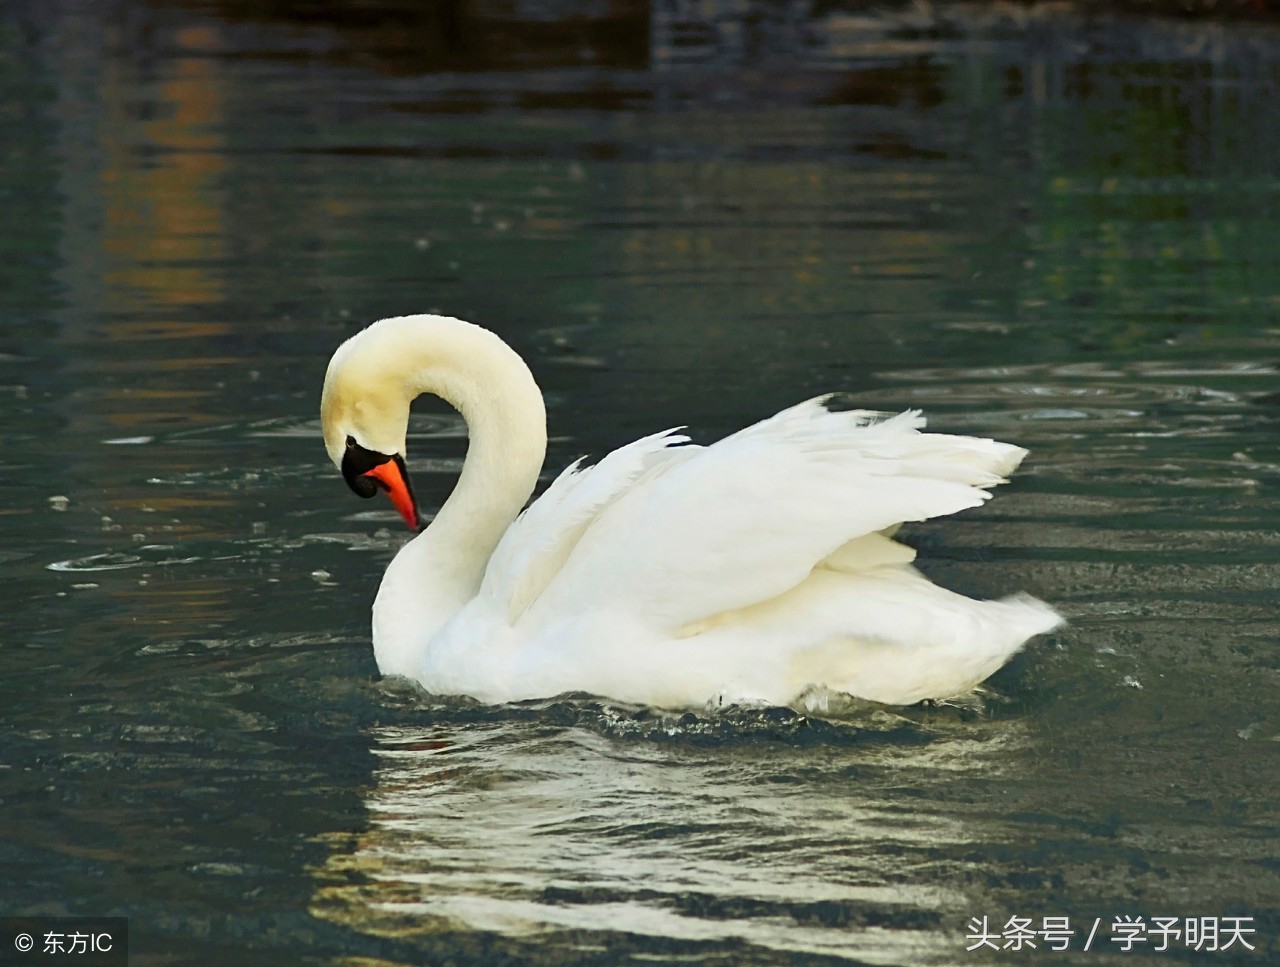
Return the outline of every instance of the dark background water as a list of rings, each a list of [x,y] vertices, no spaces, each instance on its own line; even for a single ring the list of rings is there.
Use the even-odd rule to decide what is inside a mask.
[[[32,3],[0,7],[0,581],[3,585],[0,913],[129,915],[135,963],[723,963],[1268,963],[1280,953],[1278,516],[1280,391],[1280,32],[1268,25],[1092,20],[1009,7],[861,10],[850,4],[638,2],[467,4]],[[909,531],[931,576],[975,596],[1025,589],[1058,605],[1072,622],[1000,671],[981,709],[864,709],[831,723],[784,710],[679,717],[578,697],[503,709],[441,700],[378,681],[369,650],[368,608],[382,568],[404,537],[393,510],[354,501],[324,456],[317,428],[318,389],[331,350],[377,316],[428,310],[458,314],[496,329],[529,359],[549,398],[550,475],[572,459],[677,423],[706,440],[819,391],[838,390],[873,408],[924,407],[937,429],[995,436],[1032,448],[1026,468],[983,509]],[[1150,941],[1125,954],[1110,931],[1119,916],[1253,917],[1255,953]],[[465,449],[458,420],[426,406],[409,440],[418,494],[434,509],[446,496]],[[971,918],[986,916],[998,934],[1012,918],[1070,917],[1073,953],[966,951]]]

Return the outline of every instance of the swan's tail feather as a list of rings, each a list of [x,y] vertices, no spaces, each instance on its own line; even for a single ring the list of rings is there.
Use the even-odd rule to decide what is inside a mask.
[[[993,601],[972,601],[934,587],[924,590],[925,579],[920,576],[918,588],[924,591],[916,606],[928,609],[930,597],[950,614],[950,620],[930,628],[912,620],[912,615],[901,614],[904,635],[900,638],[870,634],[837,635],[818,648],[797,649],[786,672],[792,689],[799,691],[806,685],[820,685],[864,699],[894,705],[909,705],[928,699],[945,700],[966,694],[1009,661],[1033,637],[1061,626],[1064,620],[1048,605],[1024,593]]]

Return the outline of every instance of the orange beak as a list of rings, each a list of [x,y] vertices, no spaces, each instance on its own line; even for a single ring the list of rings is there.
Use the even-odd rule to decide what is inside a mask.
[[[385,491],[410,528],[416,531],[421,528],[415,499],[410,486],[403,462],[399,457],[395,457],[365,472],[363,476],[371,478]]]

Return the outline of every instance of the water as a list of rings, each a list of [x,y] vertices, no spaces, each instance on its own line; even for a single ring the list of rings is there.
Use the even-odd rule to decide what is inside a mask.
[[[977,14],[953,24],[749,4],[599,5],[571,26],[471,4],[452,18],[382,21],[376,11],[293,23],[235,4],[17,4],[0,19],[0,341],[3,613],[2,912],[129,915],[135,963],[556,963],[891,964],[1269,962],[1280,949],[1277,456],[1280,344],[1280,36],[1270,29]],[[366,613],[381,570],[404,537],[393,508],[355,501],[325,459],[316,420],[321,377],[331,349],[368,319],[433,308],[486,323],[528,357],[549,397],[550,471],[674,423],[707,440],[811,394],[835,389],[873,408],[924,407],[936,428],[1016,440],[1034,453],[1015,481],[981,510],[910,529],[928,574],[975,596],[1024,589],[1060,606],[1072,623],[1011,662],[976,708],[845,709],[830,718],[772,709],[682,716],[575,695],[504,709],[427,696],[376,677]],[[1118,916],[1252,917],[1254,952],[1149,940],[1124,953],[1111,928]],[[428,406],[414,421],[409,453],[419,495],[432,510],[446,497],[464,449],[458,421]],[[1010,918],[1070,917],[1072,953],[967,951],[972,919],[987,917],[1001,944]]]

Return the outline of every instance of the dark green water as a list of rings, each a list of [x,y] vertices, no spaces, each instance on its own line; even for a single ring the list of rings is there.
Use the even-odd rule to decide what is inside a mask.
[[[1008,20],[925,32],[796,4],[767,16],[751,5],[588,5],[596,18],[565,25],[514,17],[378,19],[279,21],[243,19],[247,5],[28,4],[0,10],[0,574],[5,622],[0,648],[0,913],[129,915],[135,964],[700,963],[726,964],[1271,963],[1280,953],[1280,565],[1280,110],[1280,33],[1264,27]],[[1023,472],[981,510],[911,530],[927,573],[975,596],[1025,589],[1059,606],[1072,622],[1000,671],[981,709],[867,709],[831,723],[780,710],[681,718],[580,697],[506,709],[439,700],[378,681],[369,648],[368,608],[382,569],[404,537],[394,511],[352,499],[319,445],[317,402],[327,356],[346,335],[380,315],[435,309],[488,324],[527,356],[549,397],[550,469],[675,423],[706,440],[822,390],[879,408],[924,407],[936,428],[1013,440],[1033,450]],[[1252,918],[1254,952],[1150,939],[1123,953],[1111,923],[1131,917]],[[434,509],[446,496],[465,447],[454,417],[426,407],[409,440],[417,492]],[[1072,952],[967,950],[972,917],[1001,932],[1011,918],[1070,917]]]

